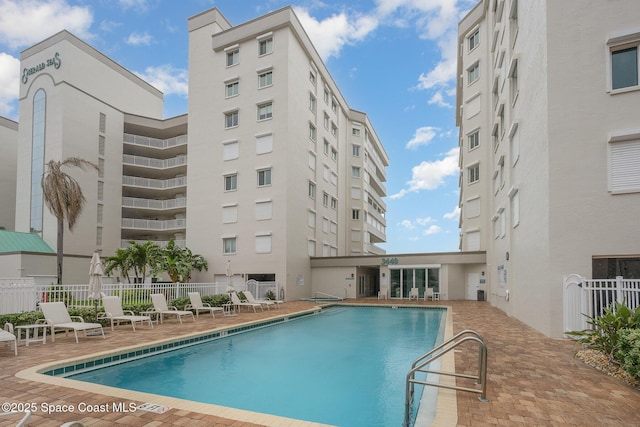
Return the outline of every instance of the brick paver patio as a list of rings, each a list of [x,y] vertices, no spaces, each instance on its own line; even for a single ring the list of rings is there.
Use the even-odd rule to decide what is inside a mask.
[[[601,426],[605,425],[640,426],[640,391],[604,374],[573,357],[577,347],[568,340],[550,339],[483,302],[466,301],[412,302],[404,304],[447,305],[453,310],[453,332],[468,328],[477,330],[484,338],[488,348],[488,403],[480,403],[474,394],[457,392],[457,406],[458,426]],[[81,338],[80,344],[76,344],[72,335],[58,337],[55,343],[20,345],[16,358],[6,345],[0,346],[0,402],[14,402],[54,405],[87,403],[97,405],[131,401],[124,398],[117,398],[75,389],[25,380],[14,375],[23,369],[48,362],[155,341],[161,339],[299,311],[314,307],[311,302],[287,302],[280,309],[255,313],[242,312],[240,316],[230,318],[201,316],[196,323],[185,321],[182,325],[172,320],[154,328],[141,327],[132,332],[130,326],[120,326],[104,340],[100,337]],[[129,413],[119,412],[56,412],[48,415],[36,410],[27,425],[53,427],[71,421],[80,421],[86,426],[120,425],[157,427],[173,425],[198,426],[231,426],[238,427],[260,425],[228,419],[218,416],[174,408],[162,414],[137,410]],[[476,348],[464,347],[456,355],[456,371],[472,371],[478,362]],[[0,426],[15,425],[19,417],[0,418]],[[378,303],[378,300],[359,300],[350,302]],[[133,401],[137,406],[145,402]]]

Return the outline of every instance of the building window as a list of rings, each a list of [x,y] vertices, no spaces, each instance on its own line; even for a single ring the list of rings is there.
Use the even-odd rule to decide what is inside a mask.
[[[518,61],[516,58],[512,58],[508,71],[508,76],[510,79],[510,91],[512,106],[516,102],[518,95],[519,91],[518,82]]]
[[[104,156],[105,154],[105,146],[106,140],[104,136],[102,135],[99,136],[98,153],[99,155]]]
[[[99,116],[99,132],[104,133],[106,132],[106,114],[102,113],[100,113]]]
[[[237,173],[236,173],[224,176],[224,191],[236,191],[237,189]]]
[[[324,115],[324,119],[323,124],[324,124],[324,128],[328,130],[329,129],[329,125],[330,121],[328,114],[325,113]]]
[[[97,196],[97,200],[102,201],[104,200],[104,182],[102,181],[98,181]]]
[[[313,141],[315,142],[316,140],[316,129],[314,125],[310,123],[309,126],[309,138]]]
[[[224,142],[222,146],[223,150],[223,160],[226,161],[236,159],[239,157],[239,141],[227,141],[229,142]]]
[[[235,254],[236,252],[236,238],[234,237],[232,238],[223,238],[223,254]]]
[[[316,226],[316,214],[314,211],[310,210],[308,212],[308,226],[311,228],[315,228]]]
[[[256,220],[266,220],[272,218],[272,203],[271,199],[266,201],[260,201],[256,202],[255,207],[255,214]]]
[[[336,149],[332,147],[331,150],[331,159],[335,161],[337,160],[337,151]]]
[[[638,86],[638,46],[624,48],[626,49],[615,50],[611,52],[612,82],[612,90],[629,87]]]
[[[479,130],[477,130],[468,135],[468,147],[469,151],[473,150],[479,146]]]
[[[360,210],[358,209],[352,209],[352,220],[359,220],[360,218]]]
[[[255,253],[270,253],[272,249],[272,237],[270,233],[268,234],[255,235]]]
[[[512,227],[514,228],[519,225],[519,194],[518,189],[512,189],[509,193],[510,200]]]
[[[505,132],[505,111],[504,104],[501,104],[498,110],[499,135],[501,141],[504,136]]]
[[[237,127],[239,123],[239,114],[237,110],[231,112],[225,113],[225,128],[230,128]]]
[[[352,145],[352,156],[356,157],[360,157],[360,148],[362,148],[358,145]]]
[[[471,84],[478,80],[479,76],[479,64],[477,61],[475,64],[470,67],[467,71],[468,75],[468,84]]]
[[[325,155],[328,155],[329,151],[329,146],[330,146],[329,142],[325,139],[324,138],[323,151]]]
[[[323,206],[328,207],[329,201],[329,196],[325,191],[323,194]]]
[[[222,207],[222,215],[223,223],[235,223],[237,222],[238,214],[238,208],[237,204],[233,204],[231,205],[227,205]]]
[[[316,168],[316,154],[310,151],[309,150],[308,165],[311,170],[315,170]]]
[[[337,133],[337,127],[332,121],[331,126],[331,134],[335,137]]]
[[[103,158],[99,158],[98,161],[98,177],[100,178],[104,178],[105,161]]]
[[[468,51],[472,51],[474,49],[478,46],[480,40],[479,29],[475,31],[468,37]]]
[[[316,103],[317,105],[316,99],[314,95],[310,93],[309,102],[309,110],[315,113],[316,109]]]
[[[96,230],[96,245],[98,246],[102,246],[103,242],[103,227],[98,226]]]
[[[273,147],[273,135],[271,134],[256,136],[256,154],[258,155],[268,153],[272,151]]]
[[[623,193],[640,192],[640,169],[638,166],[640,163],[640,140],[638,135],[624,135],[624,136],[613,138],[609,141],[609,190],[614,193]]]
[[[261,88],[272,86],[273,82],[273,73],[272,71],[268,71],[262,73],[258,75],[258,87]]]
[[[314,70],[310,70],[309,75],[309,79],[311,83],[315,86],[316,84],[316,72]]]
[[[46,92],[42,89],[38,89],[33,98],[33,108],[31,170],[31,194],[30,217],[30,232],[41,233],[43,228],[43,210],[44,202],[41,181],[44,171],[46,106]],[[101,113],[100,116],[100,126],[102,129],[102,118],[107,116]]]
[[[237,49],[226,52],[226,63],[227,67],[233,66],[239,64],[239,49]]]
[[[326,104],[328,104],[329,96],[329,90],[326,88],[325,87],[323,97],[325,105]]]
[[[359,137],[361,133],[360,129],[356,128],[352,128],[352,135],[358,137]]]
[[[361,177],[360,176],[360,168],[355,166],[352,166],[352,177],[357,178]]]
[[[337,104],[335,100],[332,100],[331,107],[332,110],[335,114],[337,111]]]
[[[239,83],[240,82],[237,81],[226,84],[225,92],[225,96],[228,98],[230,97],[237,96],[239,92]]]
[[[257,175],[258,187],[269,186],[270,186],[272,181],[271,174],[271,169],[270,168],[268,169],[258,170]]]
[[[257,108],[258,116],[258,120],[266,120],[272,118],[273,111],[272,104],[271,102],[260,105],[259,104]]]
[[[468,183],[470,184],[479,181],[479,164],[475,164],[467,168],[468,178]]]
[[[336,208],[337,210],[337,199],[333,197],[331,197],[331,208],[335,210]]]
[[[316,189],[315,183],[309,182],[308,187],[308,194],[309,198],[314,199],[315,199]]]
[[[265,38],[267,39],[259,40],[258,43],[258,55],[261,56],[271,53],[273,49],[273,38]]]
[[[308,255],[315,258],[316,252],[315,248],[316,244],[315,240],[309,239],[308,242]]]

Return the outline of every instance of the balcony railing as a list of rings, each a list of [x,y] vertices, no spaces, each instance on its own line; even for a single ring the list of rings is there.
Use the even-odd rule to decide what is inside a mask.
[[[128,165],[143,166],[158,169],[167,169],[187,165],[187,158],[184,154],[173,158],[165,159],[158,159],[126,154],[123,157],[123,163]]]
[[[182,208],[186,207],[186,198],[184,197],[166,200],[160,200],[126,197],[122,197],[122,206],[130,208],[150,209],[157,210],[165,210]]]
[[[160,139],[130,134],[124,134],[124,142],[137,145],[145,146],[163,149],[181,145],[187,144],[187,135],[180,135],[172,138],[166,139]]]
[[[187,183],[187,177],[180,177],[164,180],[127,176],[123,176],[123,185],[151,188],[154,189],[167,189],[181,187],[185,187]]]
[[[128,248],[132,246],[130,242],[133,242],[141,245],[146,243],[149,240],[121,239],[121,248]],[[159,240],[152,240],[155,244],[162,248],[164,248],[168,245],[169,241]],[[174,240],[175,245],[179,247],[186,247],[186,240]]]
[[[164,231],[169,230],[177,230],[186,228],[186,219],[160,220],[132,219],[134,218],[122,218],[121,225],[122,228],[131,229]]]

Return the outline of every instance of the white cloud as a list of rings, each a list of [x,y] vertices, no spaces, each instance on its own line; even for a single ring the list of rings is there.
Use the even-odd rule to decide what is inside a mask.
[[[425,226],[430,223],[434,221],[433,218],[429,217],[425,217],[427,218],[420,218],[416,219],[416,223],[422,226]]]
[[[39,42],[64,29],[83,39],[90,39],[91,35],[88,30],[93,20],[92,14],[89,7],[71,6],[64,0],[0,0],[0,40],[12,49],[28,46]]]
[[[424,161],[418,165],[412,168],[412,179],[407,182],[407,187],[395,194],[388,197],[391,199],[396,199],[401,198],[411,192],[416,192],[424,190],[435,190],[443,184],[445,178],[457,175],[459,171],[458,163],[459,149],[456,147],[447,152],[444,158],[430,162]]]
[[[146,32],[142,33],[143,34],[138,33],[134,33],[130,34],[126,42],[130,45],[139,46],[143,45],[144,46],[150,46],[154,38]]]
[[[4,116],[8,116],[13,112],[15,103],[19,95],[20,69],[20,60],[8,54],[0,52],[0,115]]]
[[[299,7],[295,7],[295,12],[322,59],[326,61],[330,57],[338,57],[342,48],[346,45],[352,45],[364,39],[378,27],[379,21],[374,15],[362,15],[349,16],[345,11],[338,14],[334,14],[320,21],[310,15],[308,9]]]
[[[142,12],[146,11],[149,7],[148,2],[148,0],[118,0],[119,5],[125,10],[131,9],[135,9]]]
[[[444,219],[455,219],[455,220],[459,219],[459,218],[461,211],[459,206],[456,206],[453,211],[445,214],[443,216]]]
[[[168,64],[167,64],[156,67],[147,67],[144,73],[135,73],[141,78],[167,95],[175,94],[176,95],[187,96],[188,92],[188,72],[184,69],[175,68]]]
[[[439,226],[435,225],[431,225],[429,228],[423,231],[423,234],[426,236],[439,233],[440,231],[441,233],[441,229]]]
[[[440,107],[450,108],[454,107],[450,104],[444,101],[444,98],[441,92],[436,92],[428,102],[429,105],[434,105],[434,104]]]
[[[410,230],[415,229],[415,225],[409,220],[402,220],[398,225],[406,229]]]
[[[426,126],[417,129],[414,134],[413,138],[406,144],[406,149],[413,149],[423,145],[426,145],[430,143],[436,135],[436,133],[439,129],[435,127]]]

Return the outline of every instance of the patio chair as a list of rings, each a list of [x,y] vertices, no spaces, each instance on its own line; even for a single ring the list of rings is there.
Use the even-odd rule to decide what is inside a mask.
[[[409,296],[409,300],[415,299],[417,301],[419,298],[419,289],[417,288],[411,288],[410,291]]]
[[[154,310],[160,314],[160,323],[163,323],[163,316],[168,315],[176,316],[182,325],[182,317],[187,316],[191,316],[195,323],[195,317],[192,311],[182,311],[173,306],[168,306],[164,294],[152,294],[151,297],[153,304]]]
[[[133,311],[127,310],[123,310],[120,297],[118,296],[108,296],[102,298],[103,306],[105,311],[102,313],[98,313],[98,318],[110,319],[112,332],[114,329],[114,323],[118,324],[121,322],[130,322],[135,333],[135,323],[139,322],[142,324],[147,321],[153,329],[153,324],[150,316],[134,315]]]
[[[17,357],[17,339],[13,329],[13,325],[7,322],[4,326],[4,330],[0,330],[0,342],[6,342],[10,344],[13,343],[14,349],[14,353]]]
[[[434,300],[434,292],[432,288],[426,288],[425,291],[424,296],[424,300]]]
[[[250,291],[243,291],[243,293],[248,303],[259,304],[262,306],[266,306],[269,311],[269,307],[276,304],[275,301],[267,300],[261,300],[263,299],[258,300],[254,298]]]
[[[380,289],[378,293],[378,300],[382,299],[383,297],[386,301],[388,298],[388,292],[389,290],[387,286],[380,286]]]
[[[232,292],[230,293],[231,297],[231,304],[237,306],[240,311],[240,307],[244,306],[248,308],[253,308],[254,314],[256,311],[256,307],[258,307],[262,310],[263,310],[262,305],[258,303],[244,302],[241,301],[238,296],[236,292]]]
[[[99,331],[104,339],[105,337],[102,325],[98,323],[90,323],[84,322],[83,318],[79,316],[70,316],[68,310],[63,302],[49,302],[45,303],[40,303],[40,308],[44,315],[46,321],[51,327],[51,331],[52,341],[55,341],[55,334],[56,330],[64,330],[66,335],[68,331],[73,330],[75,337],[76,343],[78,343],[78,331],[84,331],[86,337],[89,330]]]
[[[194,310],[197,318],[199,315],[199,311],[209,311],[212,315],[213,318],[215,318],[214,312],[224,313],[224,309],[221,307],[213,307],[208,303],[203,303],[201,296],[199,292],[189,292],[188,295],[189,295],[190,303],[184,308],[187,310]]]

